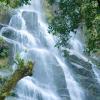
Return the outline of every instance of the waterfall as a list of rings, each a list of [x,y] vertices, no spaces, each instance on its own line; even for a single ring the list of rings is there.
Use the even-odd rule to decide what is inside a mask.
[[[15,97],[11,96],[6,98],[8,100],[85,100],[85,97],[84,90],[81,86],[79,82],[78,83],[74,77],[74,76],[73,72],[70,67],[65,61],[65,59],[61,56],[60,51],[56,48],[54,47],[56,43],[56,37],[55,37],[48,33],[48,25],[44,20],[43,16],[42,1],[40,0],[32,0],[32,1],[31,5],[25,6],[18,9],[15,15],[13,15],[9,23],[9,26],[7,27],[2,28],[1,33],[1,34],[6,41],[14,45],[13,49],[14,57],[15,59],[16,53],[19,53],[23,59],[27,60],[31,59],[35,64],[32,77],[27,76],[19,81],[14,91],[16,95]],[[69,50],[71,54],[75,54],[79,57],[87,61],[89,60],[81,54],[83,48],[79,40],[72,40],[74,39],[70,40],[71,46],[74,42],[73,48]],[[10,31],[11,36],[7,37],[5,33],[8,31]],[[15,65],[13,65],[13,69],[15,70]]]
[[[71,37],[71,40],[70,38],[69,43],[71,47],[70,49],[66,49],[69,51],[70,55],[74,55],[75,56],[81,60],[83,61],[80,63],[85,62],[87,65],[77,64],[72,62],[73,65],[79,67],[77,68],[82,68],[82,70],[91,70],[89,71],[91,72],[88,71],[88,76],[89,74],[90,73],[90,77],[92,77],[93,82],[94,80],[93,84],[97,84],[93,86],[96,86],[96,89],[97,87],[99,92],[98,93],[100,96],[100,88],[98,88],[100,85],[100,70],[96,67],[98,66],[94,64],[89,57],[87,57],[84,53],[84,43],[82,43],[80,39],[82,39],[78,36],[82,34],[79,33],[81,33],[80,26],[77,30],[77,34],[76,34],[72,32],[70,33]],[[85,100],[91,100],[90,99],[93,100],[99,100],[99,98],[93,97],[92,99],[91,97],[88,99],[88,97],[86,97]],[[86,65],[87,67],[88,63],[91,68],[87,68]],[[89,81],[89,80],[90,79],[86,80]],[[91,81],[90,84],[92,83]],[[84,68],[86,67],[86,68],[86,69]],[[88,77],[87,75],[86,77]]]
[[[75,55],[82,59],[86,62],[90,63],[92,67],[92,69],[98,82],[99,84],[100,82],[100,71],[95,64],[93,64],[91,60],[87,57],[85,56],[83,52],[84,50],[84,44],[80,42],[82,41],[79,40],[79,36],[78,38],[77,35],[72,32],[71,33],[71,38],[69,42],[69,44],[70,44],[72,48],[70,49],[69,50],[70,53]],[[81,33],[79,28],[77,31],[77,34],[80,34]]]

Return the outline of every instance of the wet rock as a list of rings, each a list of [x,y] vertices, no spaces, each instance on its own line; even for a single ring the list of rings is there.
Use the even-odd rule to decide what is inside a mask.
[[[3,27],[7,27],[7,25],[5,24],[0,23],[0,31]]]
[[[11,65],[14,63],[14,44],[10,43],[6,43],[8,44],[8,64]]]
[[[80,75],[92,78],[94,77],[93,71],[92,70],[88,70],[83,67],[84,68],[77,68],[77,65],[75,65],[71,64],[70,66],[74,72],[75,73],[79,74]]]
[[[10,39],[16,39],[16,36],[17,32],[13,29],[9,27],[3,27],[1,30],[1,32],[2,36],[3,36]]]
[[[8,57],[9,61],[8,59],[8,64],[12,65],[14,61],[14,46],[13,42],[8,42],[10,41],[5,40],[8,46]],[[15,38],[16,40],[16,32],[14,30],[7,27],[3,27],[2,32],[2,36],[3,36],[10,39],[14,39]]]
[[[1,14],[0,15],[0,23],[8,25],[10,21],[11,17],[17,13],[17,10],[9,10],[11,11],[6,11]]]
[[[56,64],[53,68],[53,72],[54,82],[56,84],[57,90],[58,95],[63,99],[61,100],[70,100],[70,99],[68,91],[66,84],[66,82],[63,70],[62,69],[59,65],[57,66]]]
[[[20,16],[16,14],[17,15],[12,16],[12,17],[9,23],[10,26],[20,30],[22,27],[22,23],[23,25],[22,20]]]
[[[4,14],[0,14],[0,22],[4,24],[8,24],[10,20],[11,17],[9,13],[2,13]]]
[[[36,13],[31,11],[23,11],[22,16],[24,19],[26,23],[27,30],[30,32],[34,32],[34,31],[38,30],[38,17]]]
[[[83,68],[88,69],[86,70],[91,70],[92,68],[90,63],[83,60],[74,55],[69,55],[68,59],[69,61],[77,64],[83,66]]]
[[[99,57],[96,56],[95,58],[91,57],[91,61],[92,61],[94,65],[96,65],[99,70],[100,70],[100,57],[98,56]]]
[[[14,54],[14,46],[13,42],[10,42],[6,39],[5,38],[3,46],[6,46],[7,56],[8,60],[8,64],[11,64],[9,65],[13,64]],[[7,38],[13,38],[14,36],[14,31],[13,30],[6,27],[4,27],[2,31],[2,35]],[[0,50],[2,49],[1,47]],[[16,38],[16,37],[15,36],[15,38]]]
[[[98,83],[95,76],[93,71],[92,66],[89,62],[86,62],[82,59],[81,59],[75,55],[68,55],[68,60],[70,61],[68,61],[70,68],[75,75],[74,76],[74,77],[79,84],[80,82],[80,84],[83,88],[86,94],[85,93],[86,97],[86,100],[99,100],[100,98],[100,84],[98,84]]]

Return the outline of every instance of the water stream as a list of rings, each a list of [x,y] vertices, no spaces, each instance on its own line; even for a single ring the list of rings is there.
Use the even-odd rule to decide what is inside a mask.
[[[9,23],[9,27],[6,27],[2,28],[1,33],[5,40],[10,43],[14,45],[13,49],[14,57],[16,56],[16,53],[19,53],[23,59],[27,60],[30,59],[35,62],[35,65],[33,71],[33,76],[31,77],[28,76],[19,81],[14,91],[16,95],[16,97],[8,97],[7,100],[86,100],[84,90],[80,84],[81,83],[78,83],[74,77],[74,75],[71,70],[69,64],[65,63],[65,59],[61,56],[60,51],[56,48],[54,46],[56,43],[56,37],[55,37],[48,33],[48,26],[45,22],[43,17],[42,4],[41,0],[32,0],[32,4],[28,6],[25,6],[19,9],[15,15],[13,15]],[[75,54],[80,58],[84,60],[89,61],[88,60],[82,53],[83,48],[80,41],[73,39],[69,42],[74,46],[72,46],[73,48],[69,50],[70,52]],[[6,30],[11,30],[12,33],[10,37],[5,36],[4,34]],[[14,71],[16,67],[13,64],[13,66]],[[96,75],[99,77],[97,73]]]

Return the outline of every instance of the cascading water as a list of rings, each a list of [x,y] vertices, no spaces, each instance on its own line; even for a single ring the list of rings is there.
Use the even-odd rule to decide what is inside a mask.
[[[77,35],[72,32],[71,33],[71,38],[69,42],[70,46],[71,44],[72,49],[69,50],[69,52],[77,56],[82,59],[86,62],[90,63],[91,65],[96,78],[97,78],[98,83],[100,83],[100,78],[99,80],[100,76],[100,70],[98,70],[96,65],[92,63],[92,61],[84,55],[83,50],[84,52],[84,46],[80,41],[78,38],[80,37],[77,38]],[[78,28],[79,33],[81,33],[79,30]],[[77,33],[78,33],[78,32],[77,31]]]
[[[76,34],[72,32],[70,33],[71,37],[71,40],[70,38],[69,43],[71,47],[70,49],[66,49],[69,51],[70,55],[74,55],[76,58],[75,63],[73,63],[74,61],[71,62],[71,64],[78,67],[78,69],[82,69],[82,72],[86,72],[87,71],[88,73],[88,74],[83,76],[86,76],[84,77],[83,78],[82,80],[84,80],[85,77],[87,78],[87,81],[90,81],[88,85],[87,86],[83,86],[83,88],[85,88],[91,84],[93,84],[96,90],[97,89],[98,89],[97,92],[98,95],[100,95],[100,88],[98,88],[100,84],[100,71],[97,67],[91,60],[92,59],[90,59],[84,55],[84,43],[80,42],[80,38],[81,39],[79,36],[81,32],[80,27],[77,31],[77,34]],[[89,98],[88,99],[88,95],[85,99],[86,100],[90,100],[90,99],[93,100],[98,100],[100,99],[98,96],[96,99],[96,95],[92,97],[91,97],[91,93],[89,94]],[[80,74],[81,71],[77,72],[82,76],[83,74],[82,73]],[[87,89],[85,90],[89,90],[87,91],[91,92],[91,90]],[[85,95],[86,96],[88,93],[85,94]],[[89,88],[91,89],[94,87]],[[78,61],[78,62],[76,61],[77,59]],[[89,80],[92,79],[92,81]],[[77,63],[80,62],[82,63]],[[90,65],[90,69],[89,67]],[[86,71],[84,71],[85,69]],[[81,81],[80,83],[82,83]],[[83,63],[85,64],[82,64]],[[74,70],[75,72],[75,69]],[[85,82],[84,83],[85,85]]]
[[[17,52],[18,53],[19,53],[23,59],[28,60],[30,59],[35,62],[35,66],[33,70],[33,76],[31,77],[26,77],[19,81],[14,91],[16,95],[15,97],[9,97],[5,99],[10,100],[57,100],[85,100],[85,97],[84,92],[82,88],[78,82],[74,79],[74,76],[71,70],[70,71],[70,66],[64,62],[64,58],[62,57],[61,56],[57,48],[54,47],[56,38],[49,34],[47,30],[48,30],[48,25],[43,21],[42,6],[41,7],[42,3],[41,0],[33,0],[32,3],[32,5],[23,7],[19,9],[15,15],[13,16],[12,17],[9,23],[9,26],[7,27],[2,28],[1,33],[5,40],[9,43],[13,44],[14,46],[13,53],[14,51],[14,58]],[[79,52],[83,49],[80,42],[78,40],[73,42],[73,40],[72,39],[70,43],[75,43],[72,49],[71,53],[74,53],[74,49],[75,50]],[[6,34],[4,34],[6,30],[10,30],[11,34],[12,33],[10,37],[7,37]],[[79,53],[76,54],[85,59],[86,58]],[[13,70],[15,67],[16,66],[13,66]]]

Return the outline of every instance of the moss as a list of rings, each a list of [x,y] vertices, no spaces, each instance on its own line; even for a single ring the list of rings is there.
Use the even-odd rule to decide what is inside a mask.
[[[11,90],[14,89],[14,88],[19,80],[26,76],[31,76],[32,75],[33,63],[30,61],[28,61],[27,65],[22,67],[18,67],[18,68],[13,74],[12,76],[11,74],[11,76],[4,84],[0,89],[0,100],[4,100],[5,97],[10,95],[11,94]]]
[[[6,41],[1,37],[0,38],[0,69],[5,68],[8,66],[8,52],[9,48],[8,50],[8,45]]]
[[[9,75],[0,76],[0,85],[1,83],[0,90],[0,100],[4,100],[5,97],[11,95],[11,94],[10,90],[11,92],[12,88],[13,90],[19,80],[26,76],[28,76],[32,75],[33,63],[33,62],[29,60],[30,61],[25,61],[25,60],[21,58],[19,54],[16,55],[15,63],[16,63],[18,67],[16,71],[12,74],[11,69],[11,67],[9,67],[8,62],[8,57],[4,57],[2,58],[1,56],[0,61],[0,69],[1,73],[3,71],[6,73],[7,70]],[[0,45],[3,45],[0,47],[3,47],[4,46],[6,42],[2,39],[0,41]]]
[[[0,69],[8,66],[8,58],[0,58]]]
[[[25,3],[25,5],[30,4],[30,1],[32,0],[0,0],[0,4],[3,5],[1,4],[5,5],[2,7],[5,8],[9,7],[12,8],[17,8],[24,5]],[[8,7],[6,7],[6,6],[7,6]]]
[[[8,57],[8,45],[6,41],[1,37],[0,38],[0,58],[4,58]]]
[[[50,23],[53,18],[53,13],[52,8],[47,0],[45,0],[43,1],[44,5],[44,12],[48,22]]]

